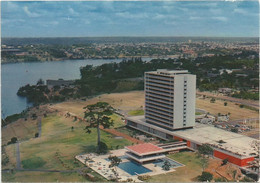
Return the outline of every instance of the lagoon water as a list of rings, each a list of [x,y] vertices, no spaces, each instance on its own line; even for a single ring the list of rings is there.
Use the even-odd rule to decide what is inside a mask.
[[[123,59],[89,59],[87,60],[70,60],[62,61],[44,62],[22,63],[13,63],[5,64],[1,65],[1,105],[2,117],[4,118],[9,115],[21,112],[32,104],[28,104],[25,98],[17,96],[17,92],[20,87],[29,84],[36,84],[40,78],[45,81],[48,79],[57,79],[62,78],[66,80],[69,79],[80,79],[80,67],[83,66],[90,65],[97,66],[106,63],[119,62]],[[151,60],[151,58],[145,58],[142,60],[147,61]]]

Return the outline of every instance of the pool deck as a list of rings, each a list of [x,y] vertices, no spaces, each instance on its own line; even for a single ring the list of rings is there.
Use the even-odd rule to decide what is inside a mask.
[[[99,155],[92,153],[91,154],[77,155],[75,158],[79,160],[82,163],[89,167],[96,172],[108,180],[114,179],[115,177],[114,173],[112,171],[110,167],[109,169],[110,162],[106,160],[104,160],[110,156],[110,155],[119,157],[125,155],[126,149],[120,149],[118,150],[114,150],[105,155]],[[151,176],[161,174],[165,174],[170,172],[174,172],[175,170],[176,169],[172,168],[168,171],[163,170],[162,168],[152,163],[147,163],[149,164],[143,164],[142,166],[151,170],[151,172],[145,173],[139,175],[147,175]],[[134,183],[135,182],[142,182],[142,181],[138,179],[138,175],[131,175],[126,172],[118,167],[117,168],[117,174],[118,172],[119,181],[125,181],[128,179],[132,179]],[[122,159],[122,162],[127,162],[130,160],[126,159]],[[87,156],[90,160],[85,163],[85,159]]]

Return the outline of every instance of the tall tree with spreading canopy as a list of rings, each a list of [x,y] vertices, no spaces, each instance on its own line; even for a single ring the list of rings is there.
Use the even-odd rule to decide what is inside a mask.
[[[108,128],[114,125],[114,121],[108,116],[112,114],[113,110],[113,109],[108,103],[104,102],[98,102],[95,104],[89,105],[83,108],[87,110],[83,113],[85,114],[84,117],[88,123],[88,124],[85,128],[85,129],[87,133],[91,133],[91,128],[96,128],[97,130],[97,152],[100,152],[102,144],[100,136],[100,126],[103,126],[104,128]]]

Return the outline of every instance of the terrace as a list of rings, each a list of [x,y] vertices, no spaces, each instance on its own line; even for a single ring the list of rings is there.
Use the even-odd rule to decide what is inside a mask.
[[[147,175],[151,176],[155,175],[164,174],[170,172],[174,172],[176,167],[180,167],[184,165],[171,159],[167,158],[162,153],[162,156],[158,156],[155,161],[149,161],[143,164],[138,163],[128,156],[129,154],[126,149],[121,149],[117,150],[110,151],[110,153],[105,155],[90,154],[78,155],[76,157],[79,161],[87,166],[108,180],[112,180],[116,177],[110,167],[109,169],[110,162],[108,158],[110,155],[119,157],[123,161],[118,165],[117,172],[120,181],[126,181],[131,178],[134,182],[142,182],[138,178],[139,175]],[[163,151],[163,148],[161,148],[156,146],[150,149],[143,151],[139,151],[139,153],[147,154],[152,153],[155,149],[155,147],[157,151]],[[163,165],[166,160],[170,162],[171,166],[170,170],[166,171],[162,168]],[[145,144],[143,145],[147,146],[153,147],[149,145]]]

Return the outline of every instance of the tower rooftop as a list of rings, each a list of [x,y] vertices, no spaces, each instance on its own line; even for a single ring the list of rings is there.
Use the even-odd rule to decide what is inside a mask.
[[[149,73],[154,74],[171,75],[184,74],[189,74],[188,70],[174,70],[162,69],[158,69],[155,71],[150,71],[145,73]]]

